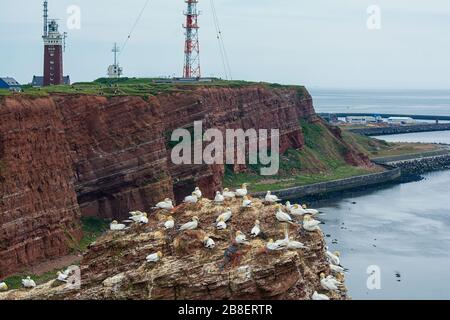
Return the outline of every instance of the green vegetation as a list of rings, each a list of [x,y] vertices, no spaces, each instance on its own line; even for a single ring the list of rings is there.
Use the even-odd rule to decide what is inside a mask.
[[[236,174],[233,172],[231,167],[227,166],[225,172],[224,185],[228,187],[235,187],[240,185],[245,182],[250,184],[250,191],[257,192],[268,190],[276,190],[298,186],[328,181],[372,173],[379,171],[379,167],[373,169],[351,166],[345,160],[346,153],[350,151],[348,146],[337,138],[321,123],[310,123],[305,120],[299,121],[305,137],[305,145],[302,150],[289,149],[280,158],[280,169],[277,175],[269,177],[259,176],[260,165],[251,165],[248,172]]]
[[[12,276],[4,280],[4,281],[8,286],[9,290],[22,288],[22,284],[21,280],[29,276],[35,281],[37,285],[39,285],[55,279],[56,279],[57,275],[57,271],[61,271],[59,270],[52,270],[54,271],[47,272],[41,275],[33,275],[24,273]]]
[[[81,218],[83,233],[83,237],[80,242],[78,246],[81,251],[86,250],[89,245],[93,242],[100,236],[109,229],[109,221],[104,219],[93,217],[83,217]]]
[[[40,88],[34,88],[30,85],[24,85],[22,95],[37,97],[47,96],[52,93],[67,94],[79,94],[102,95],[107,97],[118,96],[139,96],[146,98],[160,94],[174,92],[190,91],[194,88],[205,87],[217,87],[240,88],[252,85],[259,85],[271,88],[276,88],[297,89],[300,96],[304,95],[306,91],[304,87],[300,86],[295,86],[265,83],[252,82],[235,80],[230,81],[217,79],[211,82],[175,83],[155,83],[156,80],[164,81],[168,79],[148,78],[122,78],[118,79],[100,78],[92,82],[81,82],[70,85],[63,85],[51,86]],[[7,96],[13,94],[7,90],[0,90],[0,96]]]

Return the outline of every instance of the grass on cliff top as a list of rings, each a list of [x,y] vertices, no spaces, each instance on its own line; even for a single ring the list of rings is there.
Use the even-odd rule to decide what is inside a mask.
[[[242,81],[240,80],[229,80],[216,79],[211,82],[183,83],[155,83],[154,81],[163,79],[149,78],[124,78],[118,79],[100,78],[92,82],[81,82],[70,85],[63,85],[51,86],[40,88],[34,88],[30,85],[22,86],[24,92],[19,94],[35,97],[47,96],[52,93],[67,94],[79,94],[100,95],[108,97],[119,96],[140,96],[145,98],[165,93],[189,91],[196,88],[203,87],[217,87],[240,88],[253,85],[260,85],[269,88],[280,89],[278,88],[297,89],[300,96],[304,96],[306,92],[305,88],[301,86],[285,85],[270,83]],[[8,96],[14,94],[6,90],[0,90],[0,96]]]
[[[268,177],[260,176],[259,166],[249,166],[249,171],[244,173],[233,173],[231,167],[226,167],[224,181],[224,185],[228,187],[235,187],[240,185],[245,182],[250,184],[249,189],[253,192],[258,192],[268,190],[277,190],[316,183],[340,179],[377,172],[381,170],[380,168],[365,168],[352,166],[346,163],[345,159],[345,155],[349,147],[334,136],[326,127],[323,123],[310,123],[305,120],[301,120],[300,124],[302,128],[305,140],[305,145],[302,150],[289,149],[285,154],[280,157],[280,169],[277,175]]]
[[[348,131],[343,129],[342,133],[343,139],[359,151],[368,154],[370,158],[384,157],[414,154],[420,154],[426,152],[438,150],[440,147],[434,144],[416,143],[392,143]]]

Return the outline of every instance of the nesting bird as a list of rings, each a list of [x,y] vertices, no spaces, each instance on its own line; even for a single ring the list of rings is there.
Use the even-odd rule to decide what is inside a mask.
[[[199,187],[196,187],[193,193],[194,194],[196,195],[198,199],[202,198],[202,192]]]
[[[256,219],[255,224],[251,231],[251,236],[254,237],[258,237],[261,233],[260,221]]]
[[[227,210],[223,213],[220,215],[219,216],[216,220],[216,222],[218,222],[222,220],[224,222],[226,222],[231,219],[232,215],[232,213],[231,208],[227,208]]]
[[[147,214],[148,213],[137,211],[133,212],[130,212],[131,216],[128,218],[136,223],[146,224],[149,222]]]
[[[308,206],[304,204],[302,207],[305,211],[308,214],[312,215],[316,215],[320,213],[318,210],[314,209],[310,209],[307,207]]]
[[[281,199],[279,199],[276,195],[272,195],[271,192],[272,191],[267,191],[267,193],[265,197],[265,202],[270,203],[275,203],[281,201]]]
[[[243,197],[247,196],[248,193],[247,188],[248,184],[244,183],[241,187],[240,189],[236,189],[235,195],[238,197]]]
[[[290,213],[293,206],[291,205],[290,201],[287,201],[285,204],[285,206],[286,210]]]
[[[150,263],[155,263],[159,261],[162,257],[163,255],[161,251],[159,251],[156,253],[151,254],[146,257],[146,261]]]
[[[226,222],[225,222],[223,217],[219,217],[217,222],[216,227],[219,230],[223,230],[227,229],[227,225]]]
[[[237,195],[233,192],[232,192],[227,188],[226,187],[223,191],[222,195],[223,195],[225,199],[234,199],[236,196]]]
[[[173,203],[171,199],[167,198],[163,201],[158,203],[155,208],[160,209],[166,210],[170,210],[174,209]]]
[[[190,204],[195,204],[197,203],[199,198],[195,192],[194,192],[189,196],[185,197],[184,201],[182,202]]]
[[[320,294],[316,291],[315,291],[312,296],[312,300],[321,301],[327,301],[331,299],[326,295],[324,294]]]
[[[199,221],[199,218],[196,216],[194,216],[191,221],[182,225],[179,230],[181,231],[188,230],[193,230],[197,229]]]
[[[213,249],[215,246],[215,242],[210,237],[206,236],[203,240],[204,246],[209,249]]]
[[[166,230],[173,229],[175,225],[174,218],[171,216],[169,216],[164,224],[164,226]]]
[[[22,279],[22,283],[23,287],[28,288],[32,288],[36,287],[36,284],[34,280],[33,281],[29,275],[26,279]]]
[[[218,191],[217,190],[216,195],[214,201],[217,204],[221,204],[225,201],[225,197]]]
[[[336,266],[340,266],[340,253],[337,251],[333,253],[327,250],[325,253],[325,255],[328,259],[331,264]]]
[[[278,221],[283,222],[292,223],[293,219],[290,216],[290,215],[282,211],[281,206],[282,205],[277,205],[277,208],[276,217]]]
[[[252,202],[247,196],[243,196],[242,207],[245,208],[250,208],[252,206]]]
[[[331,276],[326,277],[324,273],[321,273],[320,276],[320,282],[323,288],[328,291],[334,291],[339,292],[341,287],[343,286],[343,284],[330,275]]]
[[[4,282],[0,282],[0,292],[7,291],[8,289],[8,285]]]
[[[319,226],[321,223],[321,222],[314,219],[309,215],[305,215],[303,221],[303,228],[307,231],[313,232],[314,231],[319,231],[321,230]]]
[[[331,263],[329,266],[331,271],[335,274],[343,274],[345,271],[346,270],[342,267],[338,265],[335,265]]]
[[[279,251],[284,249],[285,248],[278,243],[274,242],[273,238],[272,240],[271,238],[266,245],[265,247],[266,251]]]
[[[248,244],[245,234],[240,231],[237,231],[236,234],[235,240],[237,244],[241,245],[242,244]]]
[[[58,271],[57,274],[57,280],[61,282],[67,282],[68,274],[64,272]]]
[[[120,231],[126,229],[126,225],[124,224],[119,224],[115,219],[110,225],[110,230],[115,231]]]

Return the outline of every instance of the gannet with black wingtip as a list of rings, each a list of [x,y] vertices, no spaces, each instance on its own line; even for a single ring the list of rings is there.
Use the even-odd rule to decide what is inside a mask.
[[[0,292],[3,292],[8,290],[8,285],[4,282],[0,282]]]
[[[191,204],[195,204],[197,203],[199,198],[194,191],[190,196],[185,197],[185,198],[183,202],[186,203]]]
[[[173,203],[171,199],[167,198],[165,200],[156,204],[155,208],[160,209],[166,210],[170,210],[174,209]]]
[[[110,225],[110,230],[115,231],[121,231],[126,229],[126,225],[122,224],[119,224],[115,219]]]
[[[240,189],[236,189],[235,195],[238,197],[243,197],[247,196],[248,193],[247,188],[248,184],[244,183]]]
[[[340,290],[338,286],[339,281],[333,279],[329,277],[325,277],[325,275],[326,274],[322,273],[320,275],[320,281],[322,288],[323,288],[328,291],[334,291],[339,292]]]
[[[295,204],[291,207],[290,213],[293,215],[298,216],[302,216],[308,213],[300,206],[301,205]]]
[[[312,296],[312,300],[321,301],[327,301],[331,299],[326,295],[324,294],[320,294],[316,291],[315,291]]]
[[[227,222],[231,219],[232,215],[232,213],[231,208],[227,208],[227,209],[224,213],[220,214],[218,218],[217,217],[216,222],[219,222],[221,220],[225,222]]]
[[[307,231],[311,232],[315,231],[319,231],[321,230],[319,226],[321,223],[321,222],[314,219],[310,216],[309,215],[305,215],[303,221],[303,228]]]
[[[169,216],[164,224],[164,226],[166,230],[173,229],[175,225],[174,218],[171,216]]]
[[[290,240],[289,239],[288,229],[286,227],[285,230],[285,235],[284,239],[279,240],[275,241],[275,244],[277,244],[281,247],[283,247],[287,248],[288,245]]]
[[[202,198],[202,192],[199,187],[196,187],[193,193],[197,196],[198,199]]]
[[[218,191],[217,190],[216,195],[214,201],[217,204],[222,204],[225,200],[224,196]]]
[[[58,271],[57,274],[57,280],[61,282],[67,282],[68,274],[65,272]]]
[[[280,199],[275,195],[273,195],[272,196],[271,191],[267,191],[267,193],[265,197],[265,202],[270,203],[274,203],[279,202],[282,200]]]
[[[196,216],[194,216],[191,221],[182,225],[179,230],[181,231],[188,230],[193,230],[197,229],[199,221],[199,218]]]
[[[293,220],[292,219],[289,214],[286,213],[282,211],[281,205],[277,205],[276,208],[277,208],[276,217],[278,221],[283,222],[292,223]]]
[[[220,217],[219,216],[219,221],[217,221],[216,228],[219,230],[223,230],[227,229],[227,225],[225,221],[224,222],[224,218]]]
[[[342,267],[338,265],[333,265],[335,264],[330,263],[330,270],[335,274],[343,274],[345,271],[346,270]]]
[[[251,236],[255,238],[256,237],[258,237],[261,233],[260,222],[261,221],[257,220],[256,219],[255,224],[251,231]]]
[[[244,208],[250,208],[252,205],[252,201],[246,196],[243,197],[242,206]]]
[[[204,246],[209,249],[213,249],[215,247],[215,243],[210,237],[206,236],[203,240]]]
[[[298,241],[290,240],[288,243],[287,248],[291,250],[306,249],[308,248],[303,244],[304,243]]]
[[[336,266],[340,266],[340,253],[337,251],[333,253],[327,250],[325,254],[328,259],[330,263]]]
[[[146,257],[146,261],[150,263],[154,263],[159,261],[162,257],[163,255],[161,251],[159,251],[156,253],[151,254]]]
[[[36,287],[36,284],[34,280],[32,280],[30,276],[29,277],[28,275],[26,279],[22,279],[22,283],[23,287],[28,288],[32,288]]]
[[[248,244],[245,234],[240,231],[237,231],[236,234],[235,240],[237,244]]]
[[[225,199],[234,199],[236,196],[237,195],[233,192],[232,192],[227,188],[226,187],[223,191],[222,195],[223,195]]]

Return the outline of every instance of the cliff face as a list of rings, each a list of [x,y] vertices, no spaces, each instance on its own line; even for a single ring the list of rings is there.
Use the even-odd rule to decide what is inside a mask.
[[[171,214],[175,219],[177,228],[182,224],[192,220],[193,215],[199,217],[199,229],[190,231],[180,232],[174,230],[166,231],[162,226],[168,214],[161,211],[151,215],[149,224],[142,226],[135,225],[125,231],[109,232],[94,243],[83,258],[81,265],[81,289],[67,290],[65,285],[54,281],[38,287],[30,291],[18,290],[0,294],[0,299],[124,299],[161,300],[185,299],[192,300],[213,299],[217,300],[230,299],[310,299],[314,291],[326,293],[331,299],[347,299],[345,290],[341,293],[323,292],[320,283],[320,273],[330,274],[330,269],[325,257],[325,242],[322,232],[307,232],[297,225],[288,225],[278,222],[275,217],[276,209],[274,205],[264,205],[261,201],[255,200],[253,209],[242,209],[240,199],[228,202],[222,207],[209,200],[202,199],[200,203],[193,205],[180,205]],[[249,235],[256,219],[260,220],[262,229],[267,239],[256,239],[248,237],[249,244],[235,246],[234,254],[228,259],[224,259],[224,253],[232,244],[236,231],[240,230]],[[276,240],[285,238],[285,229],[289,234],[290,239],[303,242],[308,249],[288,250],[270,252],[265,250],[265,245],[269,238]],[[218,231],[215,227],[215,218],[229,206],[234,214],[226,230]],[[160,250],[163,255],[158,263],[147,263],[145,257]],[[206,234],[217,244],[213,250],[205,248],[202,241]]]
[[[104,97],[80,95],[54,95],[44,98],[6,97],[0,103],[0,277],[24,266],[67,253],[72,243],[80,237],[79,216],[84,215],[121,219],[126,218],[130,210],[146,210],[164,197],[175,197],[180,200],[196,186],[201,187],[207,197],[212,197],[215,191],[221,190],[224,165],[172,165],[167,140],[174,128],[192,127],[194,121],[202,121],[205,129],[214,127],[223,130],[229,128],[280,129],[281,153],[288,148],[302,148],[304,143],[301,129],[298,122],[300,118],[317,121],[310,95],[304,90],[248,86],[240,88],[207,87],[195,89],[185,89],[144,99],[137,97],[120,97],[109,99]],[[358,154],[348,156],[353,163],[365,162]]]

